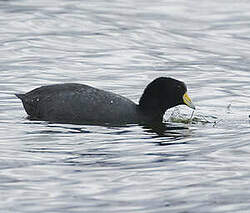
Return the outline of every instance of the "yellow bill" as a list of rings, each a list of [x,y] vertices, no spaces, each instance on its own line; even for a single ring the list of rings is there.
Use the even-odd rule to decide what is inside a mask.
[[[193,109],[195,109],[195,107],[191,100],[192,99],[188,96],[187,91],[183,96],[183,100],[185,104],[189,107]]]

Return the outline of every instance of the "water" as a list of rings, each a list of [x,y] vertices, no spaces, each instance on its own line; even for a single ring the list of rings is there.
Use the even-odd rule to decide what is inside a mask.
[[[184,212],[250,212],[250,125],[249,121],[250,59],[250,6],[248,1],[156,1],[100,1],[25,1],[0,1],[0,144],[1,148],[0,161],[0,212]],[[134,125],[119,127],[108,127],[85,125],[53,124],[41,121],[28,121],[20,101],[12,94],[19,92],[26,92],[36,87],[53,83],[72,82],[83,83],[121,94],[137,102],[145,86],[153,79],[160,76],[169,76],[185,81],[188,86],[189,93],[197,107],[195,116],[204,115],[213,122],[204,124],[197,122],[192,124],[176,123],[169,123],[173,128],[160,135],[151,128]],[[180,110],[182,114],[190,116],[192,111],[183,106]]]

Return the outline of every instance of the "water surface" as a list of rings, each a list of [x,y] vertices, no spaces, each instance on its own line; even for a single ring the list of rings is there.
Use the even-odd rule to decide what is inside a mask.
[[[0,125],[0,212],[191,212],[249,212],[250,206],[250,124],[249,119],[250,109],[250,70],[250,6],[248,1],[163,1],[104,1],[35,1],[26,0],[22,1],[0,1]],[[194,122],[190,124],[168,122],[169,129],[160,133],[154,129],[137,125],[130,125],[121,127],[86,125],[54,124],[42,121],[29,121],[21,103],[13,94],[19,92],[26,92],[39,86],[56,83],[72,82],[88,84],[123,95],[137,102],[144,88],[150,81],[159,76],[169,76],[185,81],[188,86],[189,93],[197,107],[195,116],[204,115],[213,123]],[[179,108],[181,114],[190,116],[192,111],[183,106]],[[172,113],[168,111],[166,118]]]

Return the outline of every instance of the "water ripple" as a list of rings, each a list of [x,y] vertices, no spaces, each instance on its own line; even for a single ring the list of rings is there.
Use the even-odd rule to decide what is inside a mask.
[[[249,118],[249,83],[250,79],[249,70],[249,3],[245,1],[183,1],[160,0],[156,2],[142,1],[89,1],[37,1],[26,0],[22,1],[0,1],[0,42],[1,46],[0,69],[0,143],[1,147],[0,164],[0,210],[7,212],[190,212],[249,212],[249,152],[250,125]],[[197,107],[196,116],[201,114],[215,122],[195,122],[188,124],[173,121],[161,126],[146,126],[136,125],[115,127],[107,126],[55,124],[42,121],[29,121],[20,102],[13,93],[26,92],[39,86],[55,83],[72,82],[83,83],[121,94],[137,102],[145,86],[153,79],[160,76],[170,76],[185,81],[192,98]],[[180,113],[188,116],[192,113],[184,107],[180,107]]]

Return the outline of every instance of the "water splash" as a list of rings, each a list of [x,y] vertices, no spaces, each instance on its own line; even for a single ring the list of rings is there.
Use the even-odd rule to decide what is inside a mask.
[[[208,123],[216,125],[216,124],[221,121],[216,117],[217,116],[205,115],[201,112],[197,110],[195,111],[194,109],[192,112],[190,117],[190,115],[185,113],[181,113],[180,109],[177,107],[171,112],[170,116],[166,119],[166,122],[180,123],[187,124],[197,124],[199,123],[204,124],[208,124]]]

